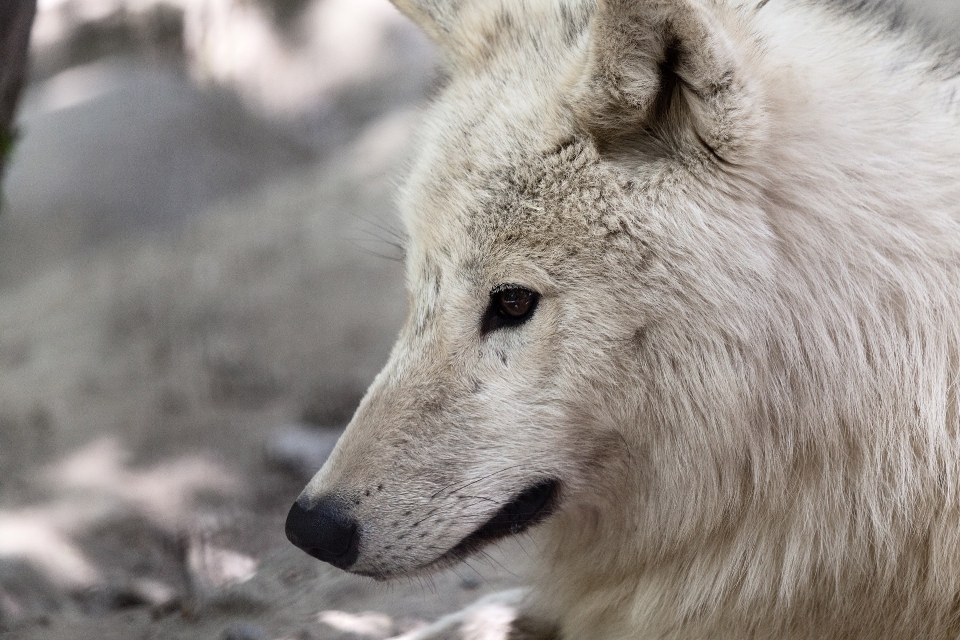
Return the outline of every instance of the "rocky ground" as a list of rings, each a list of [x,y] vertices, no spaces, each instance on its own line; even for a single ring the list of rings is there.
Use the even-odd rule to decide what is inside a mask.
[[[402,174],[416,112],[435,81],[434,54],[424,39],[382,0],[46,0],[36,27],[34,76],[23,106],[21,140],[11,168],[0,215],[0,634],[22,640],[179,639],[267,640],[393,637],[474,600],[487,591],[516,584],[523,542],[429,580],[381,584],[345,574],[309,558],[285,542],[282,519],[310,474],[319,466],[386,354],[406,312],[392,187]],[[956,0],[928,4],[948,32],[957,24]]]
[[[398,16],[366,28],[385,28],[362,75],[315,88],[283,111],[261,99],[259,87],[233,86],[208,68],[206,81],[181,41],[163,42],[168,24],[108,13],[71,27],[107,40],[41,49],[21,117],[23,135],[7,180],[0,226],[0,630],[17,639],[202,638],[389,638],[517,580],[497,555],[430,579],[383,585],[324,566],[291,546],[282,534],[285,512],[326,454],[388,351],[405,314],[399,234],[391,200],[417,110],[434,77],[432,51]]]

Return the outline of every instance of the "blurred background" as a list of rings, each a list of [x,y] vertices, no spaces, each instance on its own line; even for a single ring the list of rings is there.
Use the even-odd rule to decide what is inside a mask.
[[[426,580],[384,586],[337,571],[292,548],[283,535],[285,512],[329,451],[371,379],[382,365],[405,314],[399,227],[393,208],[394,184],[401,178],[411,128],[438,75],[430,43],[385,0],[40,0],[33,28],[30,71],[18,118],[19,137],[6,173],[0,219],[0,630],[22,639],[195,638],[232,640],[391,637],[471,601],[487,590],[514,579],[491,561]]]
[[[523,549],[505,549],[429,580],[382,585],[350,576],[311,559],[285,542],[282,519],[303,485],[324,460],[370,380],[384,361],[405,313],[400,235],[392,200],[419,108],[439,81],[435,54],[427,40],[385,0],[40,0],[32,34],[30,71],[18,118],[19,138],[7,169],[0,213],[0,633],[27,640],[146,639],[302,640],[393,637],[517,580],[512,568]],[[913,0],[912,6],[951,39],[960,20],[960,0]]]

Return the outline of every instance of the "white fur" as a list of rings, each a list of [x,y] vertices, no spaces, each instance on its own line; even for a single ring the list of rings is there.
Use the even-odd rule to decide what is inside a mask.
[[[544,628],[527,637],[575,640],[778,638],[958,638],[960,633],[960,127],[955,96],[958,66],[908,32],[892,33],[875,21],[804,2],[730,3],[713,0],[407,0],[397,3],[426,28],[447,54],[450,80],[426,114],[401,206],[409,234],[410,320],[334,454],[306,489],[307,496],[337,494],[351,501],[363,535],[355,571],[384,578],[424,570],[529,484],[554,477],[562,486],[557,512],[533,531],[542,552],[528,613]],[[520,284],[543,295],[533,318],[521,327],[480,335],[479,322],[494,286]],[[671,101],[661,96],[667,71],[676,82]]]

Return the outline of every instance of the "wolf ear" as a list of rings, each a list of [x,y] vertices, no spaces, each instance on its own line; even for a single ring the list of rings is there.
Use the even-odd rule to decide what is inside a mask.
[[[759,117],[757,99],[732,39],[719,15],[696,0],[600,0],[592,25],[587,62],[574,90],[574,108],[579,120],[597,141],[601,150],[616,155],[637,153],[684,154],[693,149],[702,150],[721,162],[738,163],[758,134]]]

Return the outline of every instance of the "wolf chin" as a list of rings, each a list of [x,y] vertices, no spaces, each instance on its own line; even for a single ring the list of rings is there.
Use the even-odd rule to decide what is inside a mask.
[[[313,556],[355,573],[386,579],[443,567],[502,537],[534,536],[539,554],[529,591],[503,596],[516,610],[510,638],[582,640],[671,639],[943,639],[960,637],[960,126],[957,99],[959,63],[906,25],[892,26],[884,9],[798,0],[394,0],[437,43],[449,75],[424,117],[399,205],[408,234],[409,317],[390,356],[332,455],[299,497],[286,523],[289,538]],[[460,637],[466,615],[452,617],[416,637]]]

